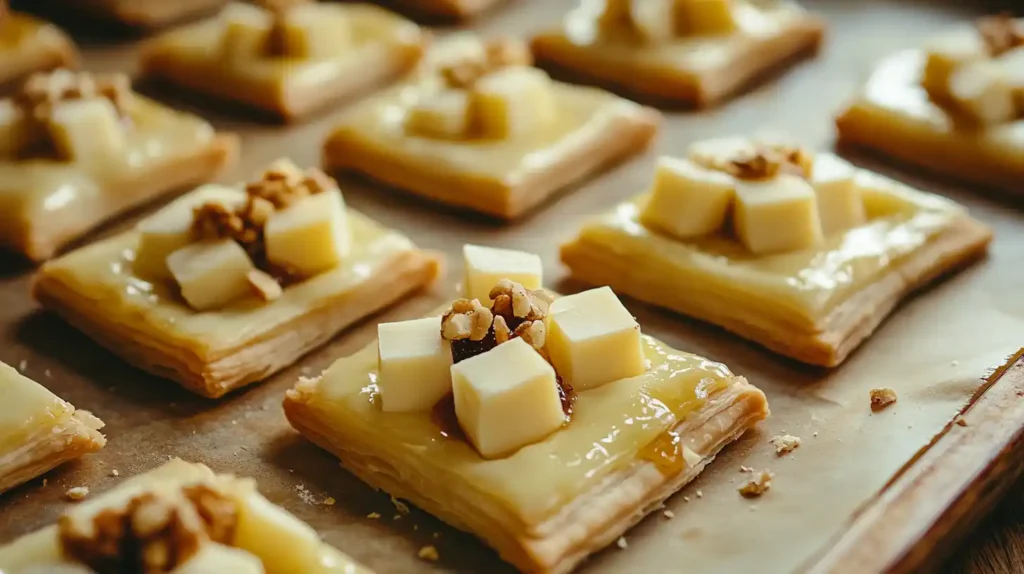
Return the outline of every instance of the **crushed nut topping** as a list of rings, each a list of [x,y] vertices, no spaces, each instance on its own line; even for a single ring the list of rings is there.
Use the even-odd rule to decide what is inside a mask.
[[[801,442],[801,438],[793,435],[785,434],[773,436],[769,441],[776,449],[776,455],[781,456],[790,452],[800,446]]]
[[[1024,27],[1018,25],[1014,17],[1008,13],[980,18],[976,23],[976,29],[987,47],[989,54],[993,57],[997,57],[1019,46],[1024,46]]]
[[[781,173],[789,173],[803,177],[810,177],[813,156],[801,147],[782,144],[759,145],[752,151],[745,151],[738,154],[727,162],[725,166],[725,171],[740,179],[748,180],[769,179]]]
[[[238,518],[237,503],[211,486],[199,484],[168,492],[151,491],[140,494],[118,507],[102,509],[93,515],[65,515],[58,522],[59,537],[64,553],[101,574],[119,572],[169,572],[195,555],[203,542],[209,540],[228,544],[234,536]]]
[[[753,477],[747,482],[742,485],[738,490],[741,495],[748,498],[755,498],[761,496],[770,489],[773,475],[769,470],[766,469],[759,472],[755,472]]]
[[[338,189],[337,184],[335,180],[322,171],[316,168],[310,168],[303,172],[296,167],[292,162],[285,160],[278,160],[265,171],[260,179],[247,185],[246,192],[250,197],[259,198],[267,201],[276,209],[284,209],[307,196]]]
[[[442,317],[441,326],[441,337],[450,341],[455,341],[468,339],[472,341],[481,341],[490,333],[494,319],[492,311],[484,306],[476,299],[471,300],[463,298],[455,301]]]
[[[460,58],[440,65],[439,72],[449,87],[457,89],[467,89],[472,87],[480,78],[506,67],[532,65],[532,57],[527,47],[520,41],[509,38],[495,38],[487,41],[482,54],[467,54]]]
[[[265,302],[276,300],[283,294],[283,290],[280,284],[273,276],[259,269],[254,269],[247,274],[247,278],[248,282],[258,296]]]
[[[872,411],[880,411],[897,401],[897,394],[892,388],[875,388],[870,390],[870,403]]]
[[[87,72],[74,72],[64,69],[51,72],[33,74],[22,86],[21,90],[13,96],[14,104],[25,112],[26,116],[40,123],[45,123],[49,120],[55,106],[64,101],[98,98],[106,98],[112,103],[122,118],[127,116],[127,109],[133,96],[128,77],[124,74],[93,75]]]

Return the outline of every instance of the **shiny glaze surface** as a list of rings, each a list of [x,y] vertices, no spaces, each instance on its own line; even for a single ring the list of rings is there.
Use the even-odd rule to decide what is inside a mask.
[[[869,221],[862,226],[828,236],[820,248],[765,256],[754,256],[733,239],[723,236],[709,236],[683,242],[647,229],[638,220],[643,195],[620,205],[610,213],[584,226],[577,241],[587,245],[595,245],[632,265],[667,269],[673,282],[695,282],[723,297],[733,298],[735,304],[755,308],[762,314],[797,312],[812,320],[819,318],[886,269],[890,264],[925,244],[962,212],[956,204],[912,189],[867,171],[859,170],[856,177],[863,190]]]
[[[339,435],[352,437],[359,442],[369,441],[380,449],[373,453],[397,468],[412,467],[416,475],[443,476],[453,489],[471,489],[506,509],[527,524],[535,524],[550,516],[612,472],[636,461],[640,450],[703,405],[708,396],[727,387],[733,375],[724,365],[690,354],[676,351],[649,337],[643,338],[650,369],[643,375],[610,383],[596,389],[580,392],[569,424],[546,439],[523,448],[506,458],[486,461],[467,443],[444,432],[430,411],[411,413],[385,413],[375,404],[377,359],[375,343],[350,357],[339,360],[325,372],[310,403]],[[427,496],[446,496],[441,491]]]
[[[45,428],[59,424],[73,413],[73,408],[41,385],[22,375],[12,367],[0,362],[0,396],[4,404],[0,412],[0,463],[5,455],[21,447],[29,436]]]
[[[236,302],[223,309],[209,312],[195,312],[181,300],[170,282],[153,283],[133,273],[132,264],[138,239],[134,230],[86,247],[47,264],[42,272],[45,276],[57,279],[81,297],[88,297],[108,316],[113,317],[141,335],[192,348],[204,354],[233,348],[323,305],[328,300],[342,296],[349,290],[373,277],[379,268],[390,263],[391,258],[415,248],[407,238],[382,226],[349,208],[348,215],[352,238],[352,252],[341,266],[288,287],[280,298],[270,303],[264,303],[254,297]],[[188,201],[188,195],[178,201]]]

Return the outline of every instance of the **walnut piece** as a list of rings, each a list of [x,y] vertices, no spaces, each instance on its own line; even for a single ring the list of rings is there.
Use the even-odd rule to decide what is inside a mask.
[[[273,276],[259,269],[254,269],[247,274],[247,279],[256,294],[265,302],[276,300],[283,294],[283,290],[280,284]]]
[[[738,490],[741,495],[748,498],[755,498],[761,496],[770,489],[773,475],[769,470],[766,469],[759,472],[753,472],[754,476],[747,482],[742,485]]]
[[[506,67],[519,66],[527,66],[532,64],[532,56],[526,45],[516,39],[506,38],[496,38],[486,41],[482,54],[466,54],[459,58],[441,65],[439,69],[440,74],[449,88],[460,89],[469,89],[481,78]]]
[[[91,490],[85,486],[78,486],[70,488],[65,492],[65,496],[70,500],[75,501],[80,501],[86,498]]]
[[[1005,13],[999,15],[980,18],[976,23],[976,29],[984,42],[989,53],[993,57],[997,57],[1019,46],[1024,46],[1024,27],[1019,25],[1011,14]]]
[[[810,177],[813,156],[801,147],[782,144],[759,145],[752,151],[743,151],[732,158],[725,164],[725,171],[740,179],[749,180],[770,179],[781,173],[789,173],[806,178]]]
[[[478,300],[471,300],[463,298],[455,301],[442,317],[441,328],[442,338],[451,341],[467,339],[474,341],[482,341],[491,330],[494,316],[490,309],[485,308]]]
[[[881,411],[897,401],[897,394],[892,388],[875,388],[870,390],[870,403],[872,411]]]
[[[259,179],[247,185],[246,192],[251,197],[259,198],[268,202],[276,209],[284,209],[307,196],[338,189],[336,181],[318,168],[310,168],[304,172],[300,170],[291,162],[287,160],[277,160],[262,175]]]
[[[781,456],[790,452],[801,445],[801,438],[793,435],[786,434],[773,436],[769,441],[776,449],[776,455]]]
[[[93,75],[87,72],[73,72],[64,68],[47,73],[36,73],[29,77],[18,93],[13,96],[14,103],[30,118],[40,123],[48,122],[55,106],[61,102],[66,101],[97,98],[101,97],[109,100],[122,118],[127,117],[127,110],[133,96],[128,77],[124,74]]]

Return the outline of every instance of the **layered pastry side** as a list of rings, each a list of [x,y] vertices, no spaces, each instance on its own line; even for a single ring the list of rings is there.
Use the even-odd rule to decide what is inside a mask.
[[[9,574],[101,574],[105,573],[234,574],[371,574],[368,570],[335,548],[325,544],[311,527],[261,495],[252,479],[215,473],[203,465],[174,459],[160,467],[127,480],[110,491],[80,503],[66,511],[55,524],[26,535],[0,547],[0,571]]]
[[[413,15],[439,19],[463,21],[479,15],[507,1],[508,0],[390,0],[386,3],[398,6],[402,11],[407,11]]]
[[[868,148],[901,161],[920,166],[943,175],[1013,193],[1024,193],[1024,19],[999,16],[984,18],[935,38],[922,49],[910,49],[895,54],[882,61],[852,104],[836,118],[840,143]]]
[[[97,451],[105,445],[106,440],[99,431],[104,423],[87,411],[77,409],[34,381],[22,375],[15,369],[0,361],[0,395],[6,403],[0,414],[0,493],[10,489],[80,456]]]
[[[852,165],[827,152],[814,154],[780,139],[726,138],[695,143],[684,158],[660,157],[650,189],[585,225],[575,238],[561,247],[561,258],[576,277],[593,284],[608,285],[635,298],[713,323],[781,354],[815,365],[837,366],[874,331],[899,302],[911,292],[985,255],[992,231],[969,216],[964,208],[943,198],[913,189]]]
[[[722,364],[671,348],[642,333],[636,321],[608,287],[559,298],[541,288],[541,263],[536,254],[467,245],[464,297],[434,317],[379,325],[377,343],[338,361],[317,378],[300,380],[284,401],[285,414],[297,431],[340,458],[341,464],[370,485],[411,502],[456,527],[476,535],[522,572],[564,573],[615,540],[699,474],[718,452],[769,414],[764,394]]]
[[[132,92],[127,76],[78,73],[62,70],[32,76],[12,98],[0,100],[0,249],[11,250],[35,261],[44,261],[65,245],[117,215],[180,188],[208,181],[236,160],[238,146],[236,137],[216,133],[211,125],[198,117],[175,111]]]
[[[243,190],[216,185],[203,186],[141,222],[133,230],[76,251],[46,264],[35,279],[34,294],[41,304],[133,364],[155,374],[175,380],[192,391],[212,398],[274,374],[350,325],[432,282],[439,270],[439,256],[418,249],[408,238],[347,207],[336,183],[317,169],[302,171],[286,160],[279,160]]]
[[[6,0],[0,0],[0,87],[7,87],[17,83],[33,73],[61,68],[72,68],[78,65],[78,52],[72,40],[58,27],[30,16],[9,11]]]
[[[218,17],[169,32],[147,43],[142,50],[141,65],[144,74],[201,94],[263,110],[287,120],[297,119],[388,82],[412,69],[421,58],[428,37],[417,25],[379,7],[363,4],[318,3],[301,1],[266,0],[263,7],[239,3],[230,3]]]
[[[356,171],[384,183],[430,199],[504,219],[513,219],[536,207],[559,190],[600,170],[606,165],[644,149],[656,134],[661,117],[657,112],[597,89],[579,87],[552,81],[543,71],[531,66],[532,59],[524,43],[506,39],[483,40],[471,35],[455,35],[433,49],[413,79],[356,105],[346,112],[324,147],[324,163],[330,169]]]
[[[579,6],[567,15],[559,29],[541,33],[533,38],[531,48],[541,67],[576,80],[596,83],[640,100],[665,105],[710,106],[725,100],[771,71],[780,69],[801,57],[816,53],[823,41],[826,25],[794,2],[786,0],[582,0]]]

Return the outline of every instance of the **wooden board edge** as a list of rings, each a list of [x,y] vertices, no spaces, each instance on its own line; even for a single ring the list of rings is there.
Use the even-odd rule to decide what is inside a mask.
[[[884,572],[898,574],[936,571],[956,548],[958,543],[988,512],[1024,471],[1024,352],[1023,348],[989,376],[964,410],[910,460],[879,493],[862,507],[843,531],[832,540],[826,548],[800,570],[809,574],[839,574]]]

